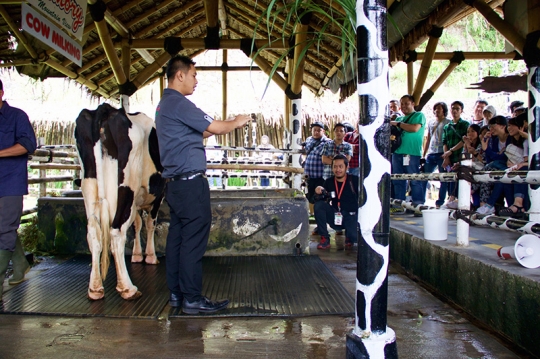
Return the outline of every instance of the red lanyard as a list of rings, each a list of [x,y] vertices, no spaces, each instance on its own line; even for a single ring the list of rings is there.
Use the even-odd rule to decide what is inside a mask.
[[[337,201],[338,211],[342,210],[340,208],[340,198],[346,183],[347,179],[347,174],[345,174],[345,179],[341,188],[341,189],[338,190],[337,179],[334,177],[336,191],[337,193],[337,197],[338,203]]]

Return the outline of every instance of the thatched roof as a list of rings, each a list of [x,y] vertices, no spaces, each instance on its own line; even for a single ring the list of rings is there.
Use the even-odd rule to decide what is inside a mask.
[[[152,0],[105,0],[106,8],[104,29],[114,44],[117,62],[122,59],[122,47],[131,48],[128,80],[138,89],[162,74],[163,66],[170,56],[164,49],[164,39],[170,37],[181,37],[185,49],[181,50],[181,54],[192,56],[205,51],[204,38],[209,36],[209,25],[217,24],[222,39],[219,48],[234,48],[238,42],[226,45],[225,39],[235,40],[253,38],[256,25],[270,0],[164,0],[160,2]],[[53,76],[70,77],[87,87],[93,94],[110,98],[118,98],[120,89],[112,67],[97,30],[98,26],[87,11],[83,42],[82,68],[76,65],[68,59],[36,39],[15,30],[21,28],[21,0],[0,0],[0,67],[16,66],[17,71],[33,77],[42,79]],[[475,10],[460,0],[410,0],[400,2],[388,1],[391,6],[389,12],[400,30],[394,30],[389,22],[388,31],[391,61],[402,60],[407,51],[415,48],[425,40],[433,25],[448,26]],[[303,77],[303,88],[319,94],[332,84],[326,76],[335,74],[336,64],[341,64],[342,53],[339,29],[331,26],[325,31],[337,37],[327,36],[308,50]],[[275,22],[269,39],[264,20],[255,35],[258,39],[275,40],[293,33],[292,23]],[[288,49],[283,45],[260,53],[271,68]],[[315,14],[309,21],[310,36],[314,36],[329,20]],[[340,83],[334,84],[334,91],[341,87],[342,99],[355,92],[355,82],[346,79]],[[336,0],[320,0],[316,2],[330,9],[329,13],[343,17],[345,13]],[[492,7],[498,7],[503,1],[494,0],[486,2]],[[283,70],[284,61],[279,69]]]

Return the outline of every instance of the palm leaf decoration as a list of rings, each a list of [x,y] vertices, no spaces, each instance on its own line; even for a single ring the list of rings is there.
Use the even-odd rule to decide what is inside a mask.
[[[292,74],[296,74],[301,59],[307,56],[307,51],[315,49],[318,53],[323,42],[334,42],[341,45],[342,66],[349,60],[351,70],[355,68],[356,58],[356,0],[332,0],[328,3],[311,0],[271,0],[265,10],[259,17],[254,30],[254,39],[258,31],[264,30],[268,35],[268,39],[272,38],[272,34],[277,30],[282,34],[282,41],[287,44],[291,44],[288,52],[284,52],[273,65],[267,85],[268,86],[274,73],[283,65],[283,60],[287,59],[288,53],[293,52],[296,46],[304,46]],[[316,21],[320,29],[315,31],[310,27],[304,44],[293,43],[296,34],[297,25],[301,24],[302,19],[307,16],[312,16],[312,21]],[[254,57],[259,56],[266,47],[262,47],[256,50]],[[284,23],[282,32],[278,27],[279,23]]]

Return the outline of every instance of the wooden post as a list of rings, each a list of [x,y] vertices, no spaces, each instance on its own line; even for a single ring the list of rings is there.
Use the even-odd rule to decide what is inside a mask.
[[[228,115],[228,75],[227,70],[222,70],[222,91],[223,95],[222,110],[222,120],[225,121]],[[228,51],[225,49],[223,49],[223,67],[228,67]],[[224,135],[224,143],[221,144],[230,146],[229,139],[229,135],[228,133]]]
[[[415,100],[415,102],[418,101],[423,90],[436,49],[440,37],[441,37],[443,30],[441,27],[433,26],[429,34],[429,38],[425,53],[425,57],[423,58],[412,95]]]

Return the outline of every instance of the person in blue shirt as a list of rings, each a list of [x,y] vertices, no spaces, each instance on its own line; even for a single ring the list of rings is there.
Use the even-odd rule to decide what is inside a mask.
[[[0,82],[0,303],[2,299],[2,288],[7,268],[10,260],[13,262],[13,275],[8,282],[12,285],[22,282],[30,267],[26,259],[22,245],[17,236],[17,230],[19,226],[23,208],[23,196],[28,193],[28,177],[27,166],[28,154],[34,152],[37,146],[34,131],[27,115],[24,111],[10,106],[3,98],[4,93],[2,80]]]
[[[214,312],[226,308],[229,300],[213,301],[202,295],[202,259],[206,250],[212,219],[211,213],[209,185],[206,179],[206,155],[202,139],[217,134],[224,134],[245,126],[251,119],[251,115],[239,115],[230,121],[216,121],[185,97],[193,94],[197,84],[195,64],[191,58],[184,56],[176,56],[170,59],[166,71],[169,86],[165,90],[156,110],[156,130],[159,142],[160,160],[164,168],[162,176],[168,180],[165,197],[170,209],[170,222],[166,245],[166,268],[167,284],[170,291],[169,306],[174,307],[181,307],[184,313],[193,314]]]

